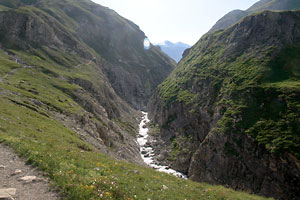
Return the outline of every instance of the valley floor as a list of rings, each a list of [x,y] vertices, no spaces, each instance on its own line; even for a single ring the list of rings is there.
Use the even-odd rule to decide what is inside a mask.
[[[41,172],[30,166],[25,164],[25,161],[21,159],[16,155],[7,147],[3,145],[0,145],[0,199],[23,200],[55,200],[60,199],[59,194],[54,191],[50,191],[48,180],[43,176]]]

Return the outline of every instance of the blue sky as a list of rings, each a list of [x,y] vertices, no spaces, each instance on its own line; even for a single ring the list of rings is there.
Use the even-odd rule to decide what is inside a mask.
[[[206,33],[215,23],[219,19],[231,10],[238,9],[245,10],[259,0],[92,0],[95,2],[112,9],[119,13],[122,16],[136,23],[148,37],[152,43],[158,43],[167,40],[174,42],[178,42],[180,41],[191,45],[198,41],[202,35]]]

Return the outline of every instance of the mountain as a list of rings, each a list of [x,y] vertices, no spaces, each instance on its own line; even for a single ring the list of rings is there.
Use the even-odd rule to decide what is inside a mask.
[[[211,32],[221,30],[227,28],[236,23],[244,17],[252,14],[258,12],[265,10],[294,10],[299,10],[300,8],[300,2],[297,0],[260,0],[260,1],[256,3],[248,9],[246,11],[238,10],[231,11],[219,20],[217,22],[210,30],[209,32]]]
[[[134,128],[132,124],[136,124],[137,113],[133,108],[143,108],[152,92],[161,81],[171,72],[174,67],[173,61],[154,46],[145,52],[143,42],[146,36],[135,24],[123,18],[113,11],[86,0],[74,1],[33,0],[13,1],[1,0],[0,3],[5,11],[0,13],[0,42],[3,49],[2,55],[7,54],[11,60],[15,57],[18,62],[17,68],[23,68],[38,75],[39,81],[27,76],[17,78],[12,82],[7,80],[7,84],[20,84],[13,89],[19,91],[26,97],[20,101],[42,110],[47,109],[54,110],[53,114],[58,118],[63,117],[71,120],[75,119],[76,123],[82,126],[78,132],[83,138],[101,149],[108,151],[107,147],[115,146],[114,152],[122,151],[127,160],[140,160],[139,150],[134,140]],[[16,69],[5,69],[2,76],[7,77]],[[37,106],[29,99],[37,99],[42,106]],[[49,100],[53,96],[58,102],[54,103]],[[112,119],[116,120],[116,124],[110,124]],[[30,95],[25,95],[29,90],[33,90]],[[44,79],[49,79],[49,82],[42,83]],[[26,66],[35,66],[30,70]],[[48,92],[42,87],[49,88]],[[53,94],[48,94],[51,89]]]
[[[11,148],[29,164],[41,170],[43,175],[49,178],[53,187],[58,190],[64,199],[142,199],[146,198],[157,199],[204,199],[212,197],[222,199],[265,199],[256,196],[230,190],[223,187],[196,183],[171,176],[146,167],[140,155],[140,148],[136,141],[138,126],[141,116],[139,110],[144,108],[157,85],[162,82],[175,67],[175,63],[157,47],[150,44],[150,48],[144,48],[145,34],[132,22],[120,16],[114,11],[96,4],[88,0],[0,0],[0,145],[6,145]],[[5,181],[7,176],[2,177],[6,183],[0,187],[16,187]]]
[[[165,41],[165,42],[158,44],[158,45],[164,53],[165,53],[169,56],[174,60],[177,62],[179,62],[182,57],[183,52],[188,48],[192,47],[191,46],[187,44],[181,42],[173,43],[169,41]]]
[[[238,23],[224,30],[204,35],[188,52],[173,72],[159,87],[150,101],[148,106],[153,125],[153,145],[156,150],[156,160],[160,161],[174,169],[188,174],[190,179],[198,181],[224,185],[229,187],[279,199],[298,199],[300,191],[300,114],[300,48],[300,11],[291,11],[277,12],[265,11],[245,17]]]
[[[105,73],[117,94],[128,103],[135,108],[140,109],[145,107],[147,100],[151,95],[154,89],[171,72],[174,67],[175,63],[154,46],[148,51],[143,51],[143,42],[146,36],[134,23],[123,18],[113,11],[85,0],[72,2],[74,1],[21,1],[23,2],[2,0],[1,4],[9,7],[21,6],[25,4],[33,5],[45,14],[44,18],[49,15],[59,31],[63,25],[69,35],[61,36],[65,40],[70,40],[79,41],[95,53],[101,56],[102,62],[98,61],[102,68],[103,73]],[[45,42],[49,39],[47,34],[43,32],[44,35],[40,35],[39,41],[30,41],[35,43]],[[11,38],[4,38],[13,36],[7,35],[1,39],[14,43],[10,45],[23,45]],[[23,21],[24,25],[30,23],[30,18],[29,22]],[[62,41],[55,41],[57,44]],[[51,4],[51,8],[47,7]],[[22,17],[20,13],[18,17]],[[48,43],[54,42],[50,40]],[[32,36],[27,36],[33,38]]]
[[[103,40],[94,41],[94,47],[90,42],[91,31],[99,36],[107,37],[108,33],[100,30],[101,26],[107,30],[109,23],[104,21],[110,21],[112,28],[119,29],[131,30],[136,39],[129,47],[136,51],[135,56],[141,55],[148,57],[158,54],[157,64],[166,62],[168,58],[163,57],[162,53],[155,49],[145,52],[142,45],[144,34],[133,24],[107,9],[87,1],[74,1],[71,5],[70,1],[7,1],[1,0],[0,3],[5,11],[0,13],[0,32],[1,54],[3,62],[1,73],[1,89],[6,93],[1,95],[1,99],[5,100],[5,104],[10,103],[28,108],[40,114],[56,120],[62,125],[74,130],[82,139],[88,142],[101,151],[108,153],[117,158],[142,163],[139,154],[139,147],[135,144],[134,137],[136,131],[133,125],[137,123],[138,113],[117,94],[125,91],[114,89],[114,84],[108,75],[108,68],[124,68],[126,67],[114,62],[104,54],[99,51],[100,47],[109,51],[115,51],[117,46],[109,48],[102,44]],[[117,45],[115,38],[107,38],[106,41],[113,45]],[[112,56],[123,58],[122,53],[116,52]],[[162,69],[171,72],[171,63]],[[150,79],[143,77],[143,81],[150,81]],[[148,64],[149,70],[155,68]],[[142,77],[138,77],[135,81],[140,81]],[[116,123],[111,123],[113,118]],[[123,125],[128,123],[127,128]],[[130,84],[135,84],[133,80]],[[111,150],[111,146],[116,147]],[[122,155],[117,152],[122,151]],[[125,69],[121,73],[125,73]]]

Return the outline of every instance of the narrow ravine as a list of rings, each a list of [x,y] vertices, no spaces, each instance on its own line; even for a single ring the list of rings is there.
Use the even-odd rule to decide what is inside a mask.
[[[137,141],[140,147],[140,149],[141,155],[145,163],[151,167],[156,169],[161,172],[163,172],[174,175],[181,178],[187,179],[187,176],[170,168],[170,167],[157,164],[154,160],[153,158],[154,154],[154,150],[149,143],[148,140],[149,135],[148,134],[149,128],[148,130],[147,125],[150,121],[148,118],[148,113],[144,112],[142,112],[143,116],[141,121],[139,125],[139,132],[138,136]]]

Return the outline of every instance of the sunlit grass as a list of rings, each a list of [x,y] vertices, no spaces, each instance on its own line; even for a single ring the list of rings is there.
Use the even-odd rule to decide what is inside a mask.
[[[1,65],[2,75],[9,72],[14,67],[21,67],[13,74],[9,75],[5,81],[0,84],[0,142],[11,147],[30,164],[37,167],[43,171],[51,178],[53,187],[57,187],[68,199],[182,199],[263,199],[262,197],[254,196],[239,192],[219,186],[215,186],[185,180],[147,168],[130,163],[116,160],[99,152],[92,146],[81,140],[76,133],[66,127],[51,117],[50,111],[69,113],[82,113],[84,109],[75,102],[70,94],[81,87],[69,83],[67,77],[69,69],[56,65],[49,61],[33,56],[31,60],[29,54],[15,52],[30,63],[31,68],[24,68],[10,61],[3,53],[0,57],[5,64]],[[95,70],[93,64],[84,63],[68,75],[74,77],[80,77],[80,71],[86,69],[82,74],[93,78]],[[32,99],[40,101],[41,105],[32,104]],[[54,72],[41,70],[43,68]]]
[[[0,142],[8,144],[15,149],[18,154],[27,159],[27,162],[43,170],[53,181],[53,185],[58,187],[69,199],[96,199],[100,197],[104,199],[208,199],[263,199],[263,198],[242,193],[227,189],[221,186],[213,186],[203,183],[198,183],[177,178],[167,174],[157,172],[153,170],[125,162],[117,161],[107,156],[96,151],[93,147],[79,139],[75,133],[66,128],[58,122],[26,108],[15,104],[5,98],[1,98],[0,101],[1,106],[0,111]],[[169,189],[163,189],[164,184]]]

